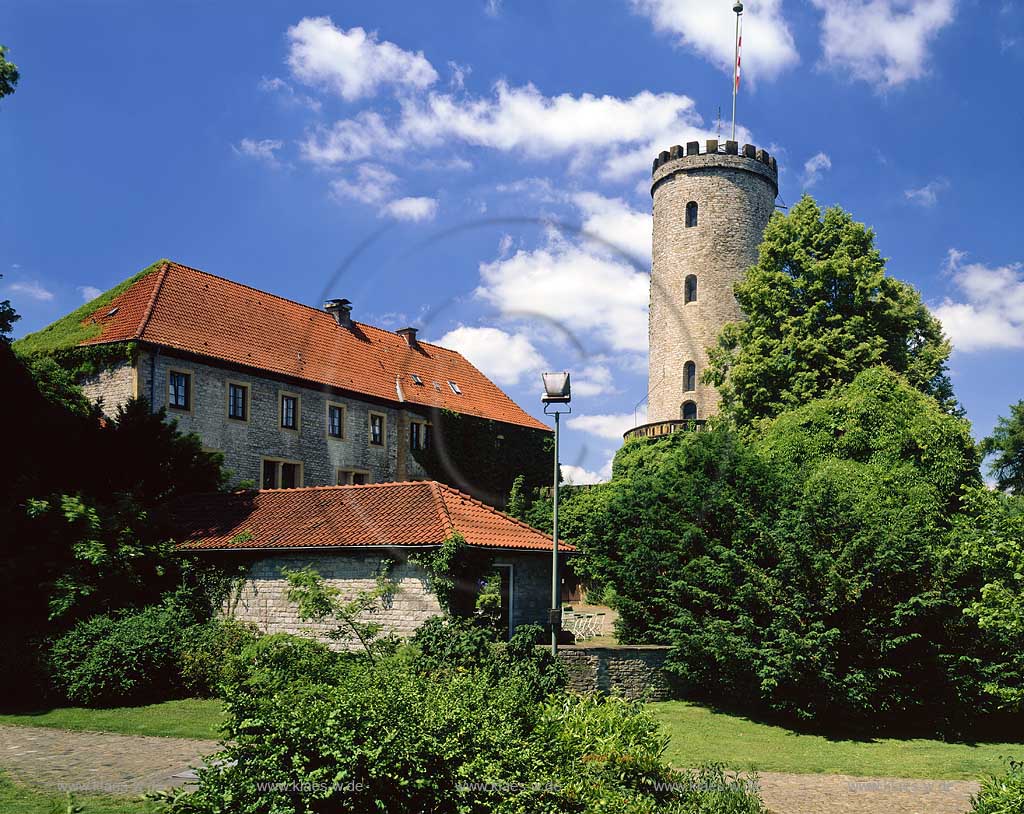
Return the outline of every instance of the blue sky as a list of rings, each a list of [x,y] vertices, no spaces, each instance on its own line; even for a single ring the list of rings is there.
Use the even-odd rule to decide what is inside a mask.
[[[734,18],[729,0],[379,2],[172,2],[1,0],[0,37],[24,75],[16,93],[0,103],[0,292],[22,315],[18,335],[37,329],[162,256],[315,306],[327,296],[353,299],[356,319],[392,328],[416,324],[424,337],[460,348],[529,410],[539,414],[537,373],[544,367],[574,371],[574,412],[564,435],[565,461],[574,480],[601,475],[646,391],[646,319],[651,159],[662,148],[715,134],[718,108],[728,118]],[[1024,394],[1024,251],[1020,205],[1024,124],[1018,81],[1024,68],[1024,2],[997,0],[752,0],[746,4],[740,137],[774,152],[781,166],[781,204],[791,204],[807,189],[824,204],[839,203],[874,228],[891,273],[915,284],[954,338],[953,381],[980,437]],[[581,226],[619,249],[581,238]]]

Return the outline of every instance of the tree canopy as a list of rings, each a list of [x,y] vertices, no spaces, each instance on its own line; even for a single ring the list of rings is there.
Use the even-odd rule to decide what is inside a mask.
[[[746,320],[726,325],[711,353],[711,363],[705,377],[721,390],[724,411],[743,426],[804,404],[850,382],[864,369],[882,364],[903,375],[914,388],[933,396],[949,409],[956,407],[946,367],[951,348],[937,319],[932,316],[913,287],[886,274],[885,261],[874,246],[874,233],[837,206],[823,212],[811,197],[805,196],[785,215],[775,213],[766,229],[758,260],[734,290]]]
[[[0,99],[13,93],[20,78],[20,75],[16,65],[5,58],[9,49],[5,46],[0,45]]]
[[[996,455],[989,467],[990,474],[995,478],[999,489],[1010,492],[1019,496],[1024,496],[1024,399],[1011,406],[1010,418],[1000,417],[991,436],[984,439],[981,445],[982,454],[987,455]]]

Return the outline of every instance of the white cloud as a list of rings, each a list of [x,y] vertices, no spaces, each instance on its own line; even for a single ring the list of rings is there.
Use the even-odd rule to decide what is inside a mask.
[[[678,35],[680,44],[694,50],[716,65],[731,73],[735,55],[735,15],[730,12],[729,4],[696,0],[633,0],[634,9],[649,18],[656,29]],[[782,0],[748,0],[743,17],[743,77],[771,79],[800,61],[792,34],[782,13]]]
[[[620,198],[611,199],[592,192],[583,192],[575,195],[573,201],[584,215],[583,230],[609,247],[641,262],[648,266],[651,260],[652,246],[652,217],[649,211],[634,210]]]
[[[305,18],[288,30],[290,49],[287,61],[296,79],[311,85],[326,86],[348,101],[374,95],[382,84],[423,89],[437,81],[438,74],[422,52],[409,52],[388,41],[378,41],[376,32],[367,32],[359,26],[346,31],[335,26],[329,17]]]
[[[431,220],[435,217],[438,206],[437,199],[429,197],[407,197],[390,201],[383,210],[394,219],[416,222]]]
[[[952,22],[957,0],[812,0],[813,4],[824,12],[822,27],[822,44],[826,63],[879,87],[890,88],[921,77],[927,73],[930,43],[943,28]]]
[[[946,269],[963,295],[963,302],[947,298],[933,311],[942,323],[956,350],[968,353],[987,349],[1024,348],[1024,263],[1015,263],[999,267],[991,267],[976,263],[964,263],[966,253],[950,248]]]
[[[477,296],[495,306],[505,318],[535,317],[555,323],[571,335],[619,351],[647,351],[647,311],[649,292],[649,276],[625,263],[602,256],[565,240],[560,234],[550,232],[546,246],[530,251],[521,250],[509,257],[480,265],[481,284],[476,291]]]
[[[564,464],[560,466],[563,482],[573,485],[590,485],[610,481],[612,474],[612,458],[598,471],[591,471],[579,466]]]
[[[289,103],[304,106],[314,111],[320,111],[322,107],[321,102],[307,95],[297,93],[290,84],[279,78],[262,77],[258,84],[259,89],[265,92],[277,94],[280,99]]]
[[[54,294],[37,282],[22,281],[24,282],[13,282],[7,286],[8,291],[15,294],[19,294],[30,299],[42,302],[52,301],[54,298]]]
[[[503,0],[486,0],[485,5],[485,12],[488,16],[495,17],[499,16]]]
[[[622,441],[624,433],[645,421],[645,413],[639,412],[635,415],[631,413],[582,415],[570,418],[568,422],[573,430],[584,432],[608,440]]]
[[[803,177],[803,186],[808,189],[814,186],[820,181],[822,174],[832,168],[832,163],[829,156],[823,152],[819,152],[805,162]]]
[[[85,302],[88,302],[95,299],[100,296],[103,292],[101,289],[93,286],[79,286],[77,289]]]
[[[443,146],[455,142],[543,159],[565,156],[594,158],[593,149],[603,149],[598,171],[605,180],[620,180],[648,170],[655,153],[674,144],[709,137],[692,99],[681,94],[641,92],[630,98],[566,94],[548,98],[531,84],[514,88],[501,80],[490,97],[461,97],[434,92],[421,99],[405,98],[398,121],[390,126],[378,112],[368,111],[311,132],[301,147],[305,159],[323,166],[362,159],[384,152]],[[741,128],[737,137],[749,140],[749,132]]]
[[[619,392],[614,384],[612,371],[606,364],[594,364],[585,367],[577,373],[573,371],[572,378],[572,392],[575,397],[591,397]]]
[[[527,375],[536,377],[538,382],[546,363],[527,335],[523,333],[509,333],[498,328],[461,326],[445,334],[436,344],[457,350],[499,385],[516,385]]]
[[[248,138],[243,138],[238,145],[232,145],[233,149],[237,154],[265,162],[271,165],[277,165],[278,161],[275,153],[283,147],[283,141],[274,139],[266,139],[256,140]]]
[[[448,64],[451,75],[449,83],[450,87],[456,90],[460,90],[464,89],[466,77],[472,72],[471,66],[461,64],[449,59]]]
[[[391,197],[392,191],[398,181],[398,177],[385,168],[375,164],[365,163],[358,166],[356,170],[356,176],[353,180],[341,178],[332,181],[330,187],[332,194],[337,197],[349,198],[370,204],[380,204]]]
[[[939,194],[949,188],[950,185],[948,179],[937,179],[918,189],[909,189],[904,191],[905,198],[908,201],[926,208],[934,207],[937,203]]]

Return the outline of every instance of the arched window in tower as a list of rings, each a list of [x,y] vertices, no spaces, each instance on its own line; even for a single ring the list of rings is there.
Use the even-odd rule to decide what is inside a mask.
[[[688,361],[684,366],[684,390],[688,392],[695,391],[696,387],[696,364],[692,361]]]
[[[685,223],[686,227],[696,227],[698,224],[698,204],[694,201],[690,201],[686,206]]]
[[[697,276],[692,274],[685,277],[684,288],[684,303],[689,303],[697,301]]]
[[[690,421],[697,420],[697,406],[695,402],[691,401],[685,401],[681,407],[681,416],[683,420]]]

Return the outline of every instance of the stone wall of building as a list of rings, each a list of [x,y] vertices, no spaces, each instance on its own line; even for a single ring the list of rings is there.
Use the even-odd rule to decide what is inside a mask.
[[[649,365],[648,422],[681,419],[683,402],[695,402],[699,420],[717,413],[719,396],[715,388],[700,381],[708,363],[707,348],[713,346],[723,325],[742,318],[732,287],[757,260],[757,251],[777,196],[777,166],[767,153],[747,145],[740,151],[734,141],[726,144],[732,154],[720,153],[717,141],[709,141],[704,154],[696,142],[661,153],[653,173],[653,251],[649,319]],[[696,388],[688,392],[684,380],[684,366],[691,361],[696,365]],[[696,276],[697,296],[694,302],[685,303],[684,290],[687,276]],[[687,226],[686,213],[689,202],[697,203],[697,225]]]
[[[672,685],[663,667],[669,648],[660,646],[635,646],[589,647],[564,646],[559,648],[559,658],[566,667],[568,675],[568,689],[583,694],[598,692],[620,694],[627,699],[667,700],[673,697]]]
[[[114,416],[120,408],[135,395],[136,382],[134,366],[128,362],[123,362],[83,381],[80,385],[84,393],[90,400],[100,402],[105,416]]]
[[[329,553],[285,553],[263,557],[253,561],[239,591],[226,601],[224,614],[255,625],[263,633],[287,633],[312,635],[327,640],[325,635],[334,625],[303,622],[299,617],[296,606],[287,600],[287,583],[282,574],[282,568],[296,570],[311,565],[324,579],[327,585],[340,589],[349,599],[361,591],[372,590],[385,558],[395,563],[389,577],[398,584],[399,590],[387,600],[385,608],[371,617],[384,626],[384,631],[406,638],[428,619],[441,613],[441,607],[431,588],[427,574],[418,564],[406,561],[407,548],[388,551]],[[543,554],[499,553],[494,556],[494,564],[510,564],[513,568],[512,609],[513,626],[529,623],[543,624],[547,614],[550,572],[544,567],[550,563]]]
[[[152,351],[141,351],[138,360],[139,394],[154,399],[157,407],[165,407],[183,432],[198,433],[205,447],[223,453],[225,466],[236,481],[251,481],[260,488],[264,458],[302,463],[301,486],[336,485],[339,470],[365,472],[370,482],[425,479],[426,474],[409,451],[409,420],[421,417],[408,410],[337,395],[325,389],[300,386],[253,373],[236,371],[162,353],[153,358]],[[190,410],[184,411],[168,407],[168,376],[173,369],[191,375],[192,389]],[[249,404],[245,422],[227,417],[228,383],[242,384],[248,388]],[[280,399],[282,392],[299,396],[299,430],[284,429],[280,425]],[[340,404],[345,407],[344,438],[332,438],[327,431],[327,404]],[[385,446],[370,445],[369,420],[371,412],[385,416]],[[155,389],[151,371],[155,370]]]

